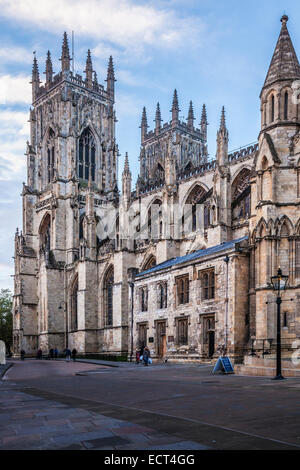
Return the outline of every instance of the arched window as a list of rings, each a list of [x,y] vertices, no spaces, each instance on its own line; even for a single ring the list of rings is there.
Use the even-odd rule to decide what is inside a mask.
[[[49,130],[47,144],[47,183],[49,183],[53,180],[55,165],[55,143],[54,139],[55,135],[53,130],[50,128]]]
[[[247,218],[250,214],[251,202],[250,173],[250,169],[244,168],[237,176],[234,180],[232,186],[232,209],[233,219]]]
[[[140,304],[141,312],[145,312],[148,311],[148,291],[147,287],[144,287],[140,288]]]
[[[41,225],[39,230],[40,238],[40,251],[45,257],[46,263],[50,262],[49,261],[49,257],[51,246],[51,219],[49,214],[47,214],[44,219]]]
[[[287,120],[288,118],[288,92],[286,91],[284,95],[284,119]]]
[[[92,181],[95,181],[95,161],[96,149],[95,140],[91,132],[88,128],[84,130],[79,139],[78,162],[78,175],[80,179],[89,180],[89,176],[91,172],[91,177]]]
[[[77,330],[78,326],[78,302],[77,298],[78,292],[78,276],[73,283],[73,284],[71,292],[71,330]]]
[[[145,271],[152,268],[152,267],[156,266],[156,259],[152,254],[148,259],[143,268],[142,267],[142,271]]]
[[[191,191],[189,195],[186,200],[184,208],[184,213],[182,219],[183,233],[187,233],[196,231],[200,224],[200,222],[197,218],[197,207],[201,202],[201,200],[205,194],[205,190],[199,185],[196,185]]]
[[[273,94],[271,98],[271,103],[270,118],[271,122],[274,122],[275,116],[275,99]]]
[[[157,287],[159,287],[158,292],[158,308],[161,309],[167,308],[167,283],[162,283]]]
[[[161,200],[157,199],[151,204],[151,206],[148,211],[148,238],[151,239],[160,239],[162,236],[163,227],[162,218],[162,211],[161,207],[162,203]]]
[[[103,294],[104,302],[104,320],[105,326],[112,326],[113,324],[113,295],[114,275],[114,271],[112,266],[107,273],[104,280],[104,296]]]

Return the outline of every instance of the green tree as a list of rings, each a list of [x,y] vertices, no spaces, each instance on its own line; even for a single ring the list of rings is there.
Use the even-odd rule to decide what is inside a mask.
[[[12,306],[13,304],[11,291],[8,289],[1,289],[0,292],[0,339],[4,341],[6,345],[7,350],[10,351],[12,344],[12,332],[13,328],[12,313]]]

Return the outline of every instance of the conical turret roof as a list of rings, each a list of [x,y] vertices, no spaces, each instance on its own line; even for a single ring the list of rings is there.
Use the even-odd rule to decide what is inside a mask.
[[[282,25],[279,37],[275,49],[264,84],[264,87],[269,86],[278,81],[287,80],[293,80],[300,79],[300,68],[297,56],[292,43],[287,27],[288,16],[284,15],[281,19]]]

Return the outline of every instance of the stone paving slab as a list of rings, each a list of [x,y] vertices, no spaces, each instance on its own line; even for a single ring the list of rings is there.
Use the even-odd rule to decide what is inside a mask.
[[[81,408],[71,407],[52,400],[34,396],[14,389],[6,390],[1,382],[0,387],[0,421],[1,425],[0,438],[0,450],[121,450],[174,449],[187,449],[190,445],[192,449],[203,449],[208,448],[195,442],[186,442],[167,433],[162,433],[148,426],[143,426],[127,421],[105,416],[93,411]]]

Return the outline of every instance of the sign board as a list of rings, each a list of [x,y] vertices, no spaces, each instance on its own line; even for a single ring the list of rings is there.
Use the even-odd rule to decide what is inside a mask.
[[[227,374],[230,373],[234,373],[233,365],[232,364],[228,356],[222,356],[221,358],[220,356],[213,370],[213,374],[214,373],[221,370],[222,371]]]
[[[154,338],[153,337],[149,337],[149,343],[153,343],[154,342]]]

